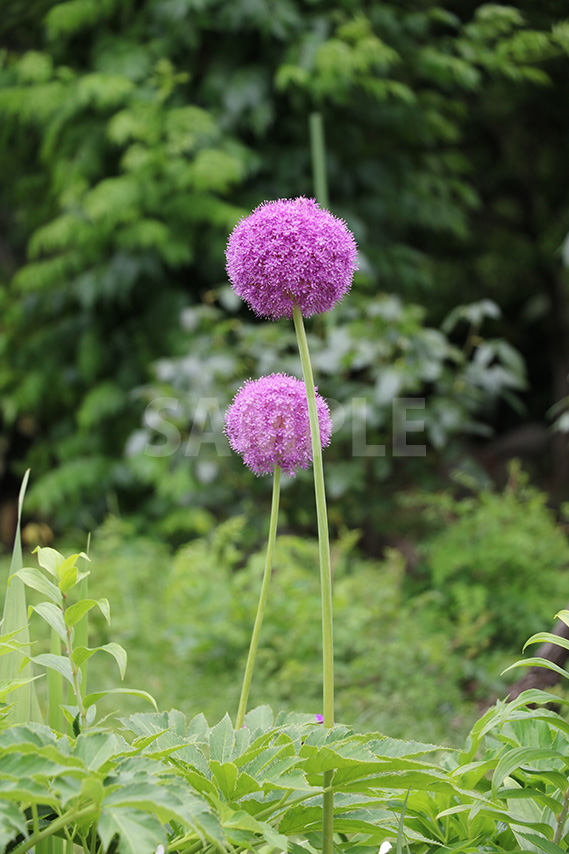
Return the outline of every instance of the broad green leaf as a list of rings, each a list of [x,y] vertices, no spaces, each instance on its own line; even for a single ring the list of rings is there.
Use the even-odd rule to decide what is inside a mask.
[[[532,747],[520,747],[506,752],[500,759],[495,770],[492,781],[492,791],[494,797],[505,779],[510,776],[512,772],[524,765],[545,760],[556,760],[563,759],[566,764],[569,764],[569,757],[562,757],[557,751],[546,748]]]
[[[73,686],[73,676],[70,661],[64,656],[55,655],[50,653],[48,653],[35,656],[30,658],[30,660],[37,664],[41,665],[47,668],[51,668],[59,673]]]
[[[279,823],[278,829],[281,834],[291,835],[303,834],[310,829],[318,828],[321,824],[322,820],[322,811],[321,807],[300,805],[293,807],[287,811]]]
[[[170,729],[169,718],[167,712],[157,713],[136,713],[126,718],[121,718],[120,721],[128,730],[137,736],[142,736],[159,735]]]
[[[75,755],[81,759],[87,768],[93,770],[97,770],[102,766],[112,757],[116,750],[117,746],[117,741],[116,736],[110,733],[98,732],[86,732],[80,734],[77,739],[75,749]]]
[[[206,719],[202,712],[192,718],[187,726],[186,735],[187,738],[192,741],[206,743],[209,730],[209,727]]]
[[[57,575],[60,582],[66,574],[69,569],[76,568],[76,563],[78,558],[82,558],[87,561],[91,559],[83,552],[72,555],[63,560],[63,561],[57,568]],[[82,576],[84,575],[80,573]]]
[[[119,668],[121,679],[124,679],[127,665],[127,654],[122,646],[114,642],[111,642],[100,647],[99,649],[108,653],[115,659]]]
[[[234,732],[233,725],[227,713],[218,724],[211,729],[209,735],[210,755],[211,759],[216,760],[221,763],[227,762],[232,758],[234,743]]]
[[[70,564],[68,558],[58,570],[58,586],[62,593],[66,593],[78,583],[89,576],[89,571],[80,571],[76,565]]]
[[[260,729],[264,731],[273,728],[273,713],[271,707],[267,705],[261,705],[246,713],[244,720],[245,725],[252,731],[255,730]]]
[[[53,583],[49,581],[41,571],[35,568],[23,568],[13,574],[18,578],[27,586],[38,591],[48,598],[50,602],[59,605],[62,603],[62,596],[60,590]]]
[[[29,612],[34,611],[40,615],[51,627],[63,642],[67,643],[67,637],[66,628],[61,608],[51,602],[45,602],[29,606]]]
[[[237,766],[229,762],[221,763],[215,760],[211,760],[209,764],[212,774],[220,789],[225,799],[228,801],[232,800],[234,796],[235,785],[237,780],[238,772]]]
[[[83,599],[66,609],[65,614],[65,623],[71,627],[81,620],[84,615],[94,607],[98,606],[106,621],[110,624],[110,609],[108,599],[93,600],[95,599]]]
[[[116,643],[112,642],[102,646],[93,648],[79,647],[75,648],[72,654],[73,663],[78,667],[85,663],[92,655],[99,651],[108,652],[116,661],[119,668],[121,679],[124,679],[127,663],[127,655],[123,647]]]
[[[135,778],[126,785],[122,785],[107,795],[105,803],[109,806],[133,807],[155,813],[163,824],[173,820],[183,823],[200,835],[223,845],[224,840],[219,820],[212,812],[208,801],[189,791],[182,781],[171,779],[163,779],[159,781],[152,773],[147,779],[143,779],[141,772],[137,773],[134,765]]]
[[[4,799],[16,802],[28,802],[40,804],[41,803],[56,807],[58,802],[57,797],[47,789],[47,787],[36,780],[22,776],[12,777],[0,777],[0,804]]]
[[[37,546],[32,552],[38,556],[38,562],[40,566],[48,571],[49,573],[57,578],[57,570],[65,560],[64,556],[54,549],[49,547],[41,547]]]
[[[108,849],[115,834],[120,835],[119,854],[154,854],[160,845],[167,851],[168,843],[164,829],[158,820],[151,814],[128,807],[115,807],[103,805],[98,825],[98,831],[105,849]]]
[[[148,700],[158,712],[158,708],[155,700],[150,694],[142,690],[123,688],[115,688],[87,694],[83,699],[83,705],[85,709],[87,709],[103,697],[113,694],[124,694],[139,697]]]
[[[541,836],[534,834],[526,833],[522,833],[518,831],[516,835],[523,845],[523,840],[532,846],[529,851],[545,852],[545,854],[566,854],[566,848],[562,848],[553,842]]]
[[[16,804],[10,801],[0,800],[0,850],[6,850],[9,843],[19,834],[26,835],[26,823],[23,815]]]
[[[277,851],[287,852],[288,842],[287,837],[276,830],[269,824],[258,820],[245,811],[241,810],[232,814],[230,818],[223,821],[223,826],[230,840],[238,844],[243,837],[245,847],[250,846],[249,836],[253,833],[263,837],[270,846]],[[239,831],[244,832],[242,837],[234,831]]]
[[[58,587],[62,593],[67,593],[76,584],[79,579],[79,569],[75,566],[68,566],[59,576]]]
[[[561,802],[556,800],[548,795],[535,789],[521,788],[503,788],[498,790],[496,797],[502,800],[523,800],[530,799],[541,805],[546,807],[551,810],[554,814],[560,810],[562,806]]]

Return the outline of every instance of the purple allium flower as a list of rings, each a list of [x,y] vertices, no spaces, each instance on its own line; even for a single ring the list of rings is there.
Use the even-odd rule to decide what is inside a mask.
[[[244,463],[257,475],[271,474],[277,464],[287,474],[293,476],[298,468],[307,468],[312,461],[312,448],[305,386],[303,381],[282,373],[275,373],[254,381],[249,379],[237,393],[225,415],[225,432],[232,448],[243,457]],[[332,429],[329,410],[325,400],[317,393],[316,400],[322,447],[329,445]]]
[[[292,317],[294,304],[298,304],[305,317],[330,310],[350,289],[354,272],[357,268],[357,247],[353,236],[343,221],[319,206],[314,199],[300,198],[265,202],[238,223],[229,238],[226,253],[228,276],[235,290],[258,315],[273,319]]]

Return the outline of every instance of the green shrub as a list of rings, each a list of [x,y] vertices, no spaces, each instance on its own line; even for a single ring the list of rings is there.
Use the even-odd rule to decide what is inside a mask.
[[[93,536],[90,591],[93,596],[106,595],[114,602],[112,635],[130,650],[126,685],[146,686],[164,708],[174,706],[192,714],[202,711],[212,719],[237,708],[240,681],[244,668],[263,570],[264,551],[250,548],[250,533],[244,517],[236,517],[170,555],[165,547],[140,537],[133,539],[131,526],[112,518]],[[453,741],[463,733],[474,715],[472,704],[464,700],[460,685],[462,674],[460,657],[447,654],[452,627],[443,620],[433,625],[420,600],[404,602],[404,562],[397,551],[389,552],[384,561],[364,559],[355,548],[357,535],[351,532],[333,546],[337,720],[369,729],[380,729],[394,735],[412,732],[422,738]],[[283,534],[277,540],[272,581],[251,694],[251,703],[268,702],[277,708],[300,712],[318,712],[321,702],[320,656],[321,644],[318,550],[317,542]],[[97,643],[108,642],[106,623],[94,615],[93,622]],[[102,663],[94,660],[91,667],[96,679]]]
[[[519,648],[529,635],[551,622],[553,614],[565,606],[569,597],[569,545],[566,534],[547,505],[547,496],[530,484],[517,463],[510,467],[509,481],[501,492],[485,486],[469,496],[456,499],[448,493],[425,499],[428,517],[440,524],[444,520],[445,526],[422,547],[426,577],[438,595],[439,607],[447,613],[456,627],[456,644],[472,657],[486,647]]]

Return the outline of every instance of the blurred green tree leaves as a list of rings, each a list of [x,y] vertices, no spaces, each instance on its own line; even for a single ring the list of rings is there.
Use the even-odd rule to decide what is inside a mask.
[[[529,133],[544,147],[539,122],[518,130],[518,112],[539,103],[546,128],[556,108],[550,80],[567,75],[565,26],[553,17],[530,26],[519,9],[490,4],[455,10],[452,3],[335,4],[328,2],[189,0],[20,2],[8,0],[0,27],[4,50],[0,58],[0,218],[5,226],[0,248],[0,387],[2,427],[15,468],[24,454],[36,473],[28,507],[58,513],[60,522],[96,519],[117,493],[125,510],[139,505],[143,493],[136,469],[122,458],[125,441],[140,421],[142,406],[129,392],[146,381],[149,364],[160,357],[180,356],[188,342],[178,326],[181,309],[204,299],[224,279],[223,252],[226,235],[240,215],[265,198],[312,193],[307,127],[308,113],[316,107],[324,114],[328,146],[328,169],[334,209],[348,219],[361,247],[360,293],[374,295],[379,288],[429,303],[429,315],[438,321],[456,305],[487,296],[520,312],[513,291],[522,264],[523,302],[536,292],[529,272],[544,265],[551,280],[557,222],[567,203],[559,197],[553,220],[543,211],[542,186],[530,190],[540,215],[522,223],[517,202],[502,188],[504,174],[523,185],[517,156]],[[492,169],[489,136],[499,132],[506,116],[501,166]],[[566,329],[561,325],[553,361],[563,363]],[[72,471],[94,467],[78,490]],[[548,290],[547,317],[561,317]],[[375,344],[363,325],[361,349]],[[215,346],[231,358],[231,350],[218,338]],[[557,138],[544,146],[552,159]]]

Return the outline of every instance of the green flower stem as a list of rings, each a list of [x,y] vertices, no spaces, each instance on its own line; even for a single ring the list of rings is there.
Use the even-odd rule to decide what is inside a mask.
[[[243,681],[236,722],[236,729],[240,729],[243,725],[252,678],[259,638],[267,600],[272,567],[273,555],[276,538],[280,493],[280,485],[281,467],[275,465],[273,481],[272,503],[270,519],[268,541],[265,566],[260,596],[250,646]]]
[[[27,838],[16,848],[10,854],[25,854],[42,840],[46,839],[67,826],[87,817],[91,816],[95,817],[98,812],[98,808],[94,806],[90,806],[77,811],[71,810],[49,824],[49,826]]]
[[[322,114],[318,112],[312,112],[309,118],[309,127],[313,180],[316,200],[321,207],[329,208],[326,166],[326,154]]]
[[[86,724],[86,710],[83,705],[80,684],[80,670],[73,661],[73,629],[66,625],[66,650],[71,668],[73,681],[72,688],[80,715],[82,730]],[[67,599],[66,594],[63,594],[64,603],[63,608],[64,613],[67,606]]]
[[[334,663],[333,640],[332,581],[328,525],[320,432],[317,412],[315,388],[306,334],[300,308],[296,305],[293,310],[293,317],[306,389],[312,442],[314,479],[318,530],[321,586],[323,653],[323,707],[324,727],[331,728],[334,724]],[[330,854],[333,850],[333,792],[329,789],[333,772],[328,771],[323,774],[323,786],[325,790],[323,796],[323,854]]]

